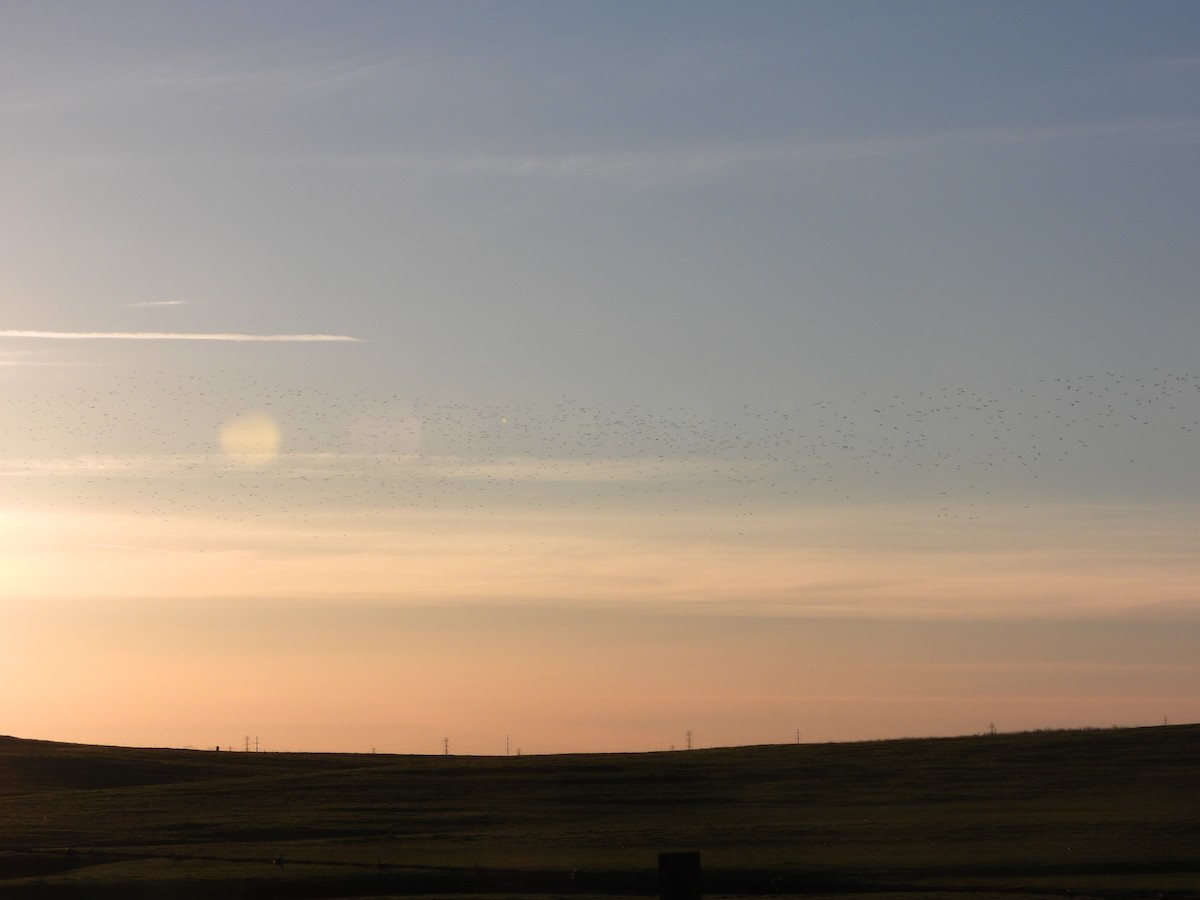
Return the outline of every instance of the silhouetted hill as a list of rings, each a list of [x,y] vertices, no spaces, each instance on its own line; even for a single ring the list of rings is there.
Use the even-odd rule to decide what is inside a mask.
[[[135,884],[143,896],[343,897],[454,893],[655,894],[654,868],[659,850],[700,849],[709,892],[853,895],[979,891],[1010,897],[1090,890],[1097,896],[1200,896],[1200,725],[807,745],[779,745],[652,753],[485,757],[223,752],[103,747],[0,738],[0,897],[122,896]]]

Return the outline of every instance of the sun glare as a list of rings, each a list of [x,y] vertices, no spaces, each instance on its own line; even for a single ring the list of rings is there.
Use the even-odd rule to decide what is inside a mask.
[[[281,430],[272,417],[260,412],[251,412],[239,416],[225,423],[220,430],[220,445],[223,452],[238,461],[251,464],[263,464],[272,460],[277,456],[281,445],[282,435]]]

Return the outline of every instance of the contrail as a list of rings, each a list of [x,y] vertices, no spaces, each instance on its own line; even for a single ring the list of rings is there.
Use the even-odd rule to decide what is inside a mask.
[[[343,335],[313,334],[255,334],[233,333],[182,333],[160,332],[71,332],[4,330],[0,332],[0,338],[23,338],[77,340],[182,340],[205,341],[260,342],[360,342],[359,338]]]

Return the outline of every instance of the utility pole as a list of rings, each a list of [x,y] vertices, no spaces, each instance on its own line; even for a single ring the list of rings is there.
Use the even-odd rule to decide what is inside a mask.
[[[506,734],[505,743],[505,753],[506,757],[510,755],[510,737]]]
[[[244,751],[249,753],[249,739],[250,741],[248,734],[244,738]]]
[[[692,744],[693,732],[689,729],[686,733],[686,746],[687,750],[692,750]]]
[[[257,734],[254,741],[256,753],[260,751],[259,738]]]
[[[449,756],[449,738],[444,736],[443,741],[443,755]]]

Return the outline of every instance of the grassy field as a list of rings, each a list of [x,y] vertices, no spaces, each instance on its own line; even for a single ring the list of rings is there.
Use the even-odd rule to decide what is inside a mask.
[[[674,850],[701,851],[705,895],[948,897],[1200,897],[1200,725],[810,745],[787,745],[637,754],[494,757],[288,754],[112,748],[0,738],[0,898],[229,898],[657,896],[657,853]]]

